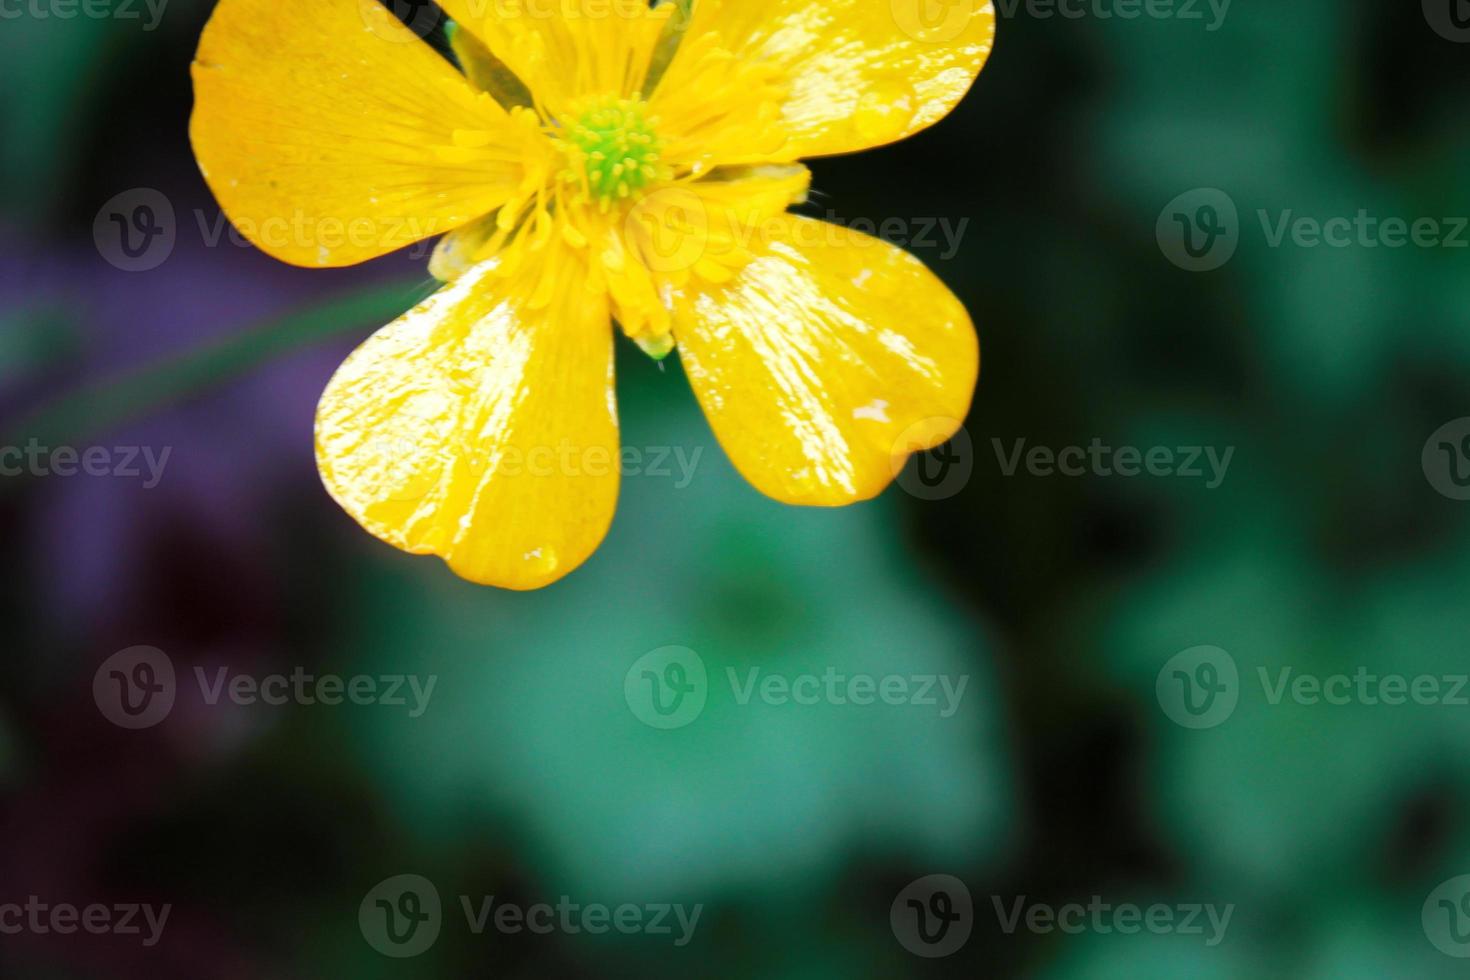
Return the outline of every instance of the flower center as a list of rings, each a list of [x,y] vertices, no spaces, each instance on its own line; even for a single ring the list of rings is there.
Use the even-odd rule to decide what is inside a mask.
[[[567,129],[565,139],[569,145],[574,162],[580,163],[581,174],[572,174],[573,180],[585,176],[586,186],[592,197],[605,204],[626,198],[658,176],[661,141],[644,113],[645,105],[641,101],[621,98],[594,103]]]

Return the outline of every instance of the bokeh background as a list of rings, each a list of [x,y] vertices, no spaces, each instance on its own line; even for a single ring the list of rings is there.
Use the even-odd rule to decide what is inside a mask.
[[[0,23],[0,437],[8,445],[168,449],[157,484],[122,476],[19,476],[0,480],[1,608],[9,630],[0,688],[0,902],[170,904],[162,940],[150,948],[135,936],[0,934],[0,975],[19,977],[1446,977],[1463,975],[1470,871],[1470,705],[1273,702],[1258,676],[1370,674],[1448,678],[1470,672],[1470,515],[1431,435],[1470,414],[1470,251],[1354,240],[1346,247],[1273,244],[1259,217],[1470,216],[1470,32],[1460,31],[1455,1],[1294,0],[1144,7],[1109,0],[1001,5],[996,53],[966,101],[947,121],[907,143],[814,166],[817,196],[804,210],[883,223],[945,279],[973,311],[985,363],[961,458],[940,494],[893,488],[878,501],[838,511],[799,511],[767,501],[725,463],[673,357],[661,369],[626,342],[619,350],[623,440],[697,459],[693,476],[630,476],[608,541],[584,568],[552,589],[513,595],[462,583],[434,561],[400,555],[360,531],[327,497],[314,473],[314,401],[343,355],[430,288],[421,254],[336,272],[293,270],[230,240],[186,141],[189,63],[211,0],[170,0],[157,21],[137,0],[63,18],[56,3],[8,5]],[[459,902],[683,903],[704,908],[693,937],[511,933],[468,929]],[[429,708],[207,703],[194,671],[438,677]],[[726,671],[968,677],[957,712],[918,705],[739,704]],[[1007,472],[1000,456],[1031,446],[1212,447],[1232,460],[1217,487],[1204,478]],[[1006,930],[996,909],[1072,902],[1234,908],[1220,941],[1186,931]],[[146,644],[165,652],[180,677],[172,713],[141,731],[114,726],[92,696],[94,675],[111,655]],[[359,906],[381,881],[415,873],[431,881],[445,904],[432,949],[407,960],[380,956],[359,923]],[[690,725],[658,730],[629,710],[628,669],[669,645],[695,650],[711,676],[706,709]],[[914,955],[889,909],[916,878],[953,875],[969,889],[968,940],[946,957]],[[1217,647],[1235,668],[1232,710],[1189,728],[1168,694],[1180,651]],[[144,272],[119,269],[105,214],[151,190],[174,214],[167,259]],[[1216,268],[1189,272],[1174,261],[1171,204],[1202,222],[1221,193],[1238,209],[1225,233],[1238,247]],[[964,227],[956,248],[924,226]]]

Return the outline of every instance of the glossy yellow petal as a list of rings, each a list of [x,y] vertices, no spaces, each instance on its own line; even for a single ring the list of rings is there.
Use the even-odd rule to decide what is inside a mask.
[[[696,0],[685,48],[692,54],[697,47],[689,41],[712,31],[739,62],[780,65],[790,85],[782,113],[791,142],[774,159],[784,160],[850,152],[900,140],[944,118],[965,95],[990,53],[995,31],[995,12],[990,0]],[[684,71],[685,51],[680,51],[663,82],[677,84]]]
[[[190,135],[201,170],[228,217],[258,248],[284,261],[305,266],[340,266],[359,262],[458,227],[501,206],[527,178],[523,158],[545,140],[529,132],[374,0],[221,0],[203,33],[192,72],[196,97]]]
[[[965,307],[919,260],[880,240],[810,219],[785,215],[768,223],[770,234],[756,258],[726,284],[707,284],[676,312],[674,330],[685,369],[715,433],[737,469],[762,492],[786,503],[837,506],[877,495],[897,473],[909,453],[939,444],[953,434],[968,411],[979,368],[978,341]]]
[[[504,255],[485,262],[367,341],[340,368],[321,399],[317,422],[317,459],[323,481],[334,498],[371,533],[403,550],[442,556],[457,574],[473,581],[512,589],[535,589],[563,577],[591,555],[609,528],[619,488],[619,441],[613,387],[612,333],[605,298],[586,288],[585,261],[555,240],[528,257],[512,272]]]
[[[582,97],[613,95],[631,97],[641,92],[665,26],[675,12],[672,3],[653,9],[646,0],[444,0],[439,4],[455,23],[469,30],[524,83],[538,104],[552,117],[568,116]]]

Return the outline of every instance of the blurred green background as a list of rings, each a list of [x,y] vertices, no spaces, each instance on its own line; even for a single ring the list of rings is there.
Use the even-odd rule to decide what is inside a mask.
[[[421,254],[336,273],[290,269],[228,239],[187,147],[188,65],[211,2],[171,0],[156,21],[141,3],[71,19],[11,5],[0,26],[0,377],[6,443],[170,449],[160,480],[21,475],[0,482],[8,652],[0,703],[0,901],[170,903],[163,940],[149,949],[124,936],[0,935],[0,968],[15,977],[1181,977],[1425,978],[1463,976],[1470,848],[1470,708],[1447,693],[1470,668],[1470,507],[1456,483],[1470,408],[1470,277],[1462,218],[1470,213],[1470,33],[1456,27],[1457,0],[1152,5],[1136,18],[1127,0],[1002,4],[995,56],[954,116],[908,143],[816,165],[811,215],[890,226],[965,300],[980,330],[984,367],[957,472],[935,493],[912,471],[878,501],[838,511],[792,510],[761,497],[728,467],[672,357],[661,367],[621,343],[617,378],[626,445],[682,451],[694,474],[627,476],[612,534],[586,567],[552,588],[525,596],[477,588],[363,535],[320,489],[310,451],[314,401],[346,351],[429,288]],[[429,707],[207,704],[193,684],[194,672],[436,676]],[[702,905],[694,936],[472,931],[458,901]],[[761,674],[967,678],[959,706],[742,703],[725,679]],[[1020,440],[1030,447],[1197,447],[1233,453],[1222,477],[1052,473],[1007,462]],[[1181,930],[1004,928],[1011,907],[1095,902],[1233,907],[1223,938]],[[165,721],[136,732],[109,723],[92,691],[104,660],[137,644],[159,648],[178,672],[178,698]],[[413,959],[380,956],[358,918],[365,895],[401,873],[432,881],[445,906],[438,942]],[[708,673],[705,709],[679,729],[645,724],[624,684],[642,657],[670,645],[692,650]],[[957,877],[969,891],[968,939],[947,957],[914,956],[892,906],[918,878]],[[161,265],[132,273],[110,263],[98,215],[146,187],[165,197],[176,241]],[[1271,697],[1282,670],[1321,679],[1354,672],[1442,680],[1435,704]],[[1274,233],[1280,222],[1357,217],[1433,219],[1440,241],[1394,246],[1357,232],[1341,247]],[[1208,645],[1233,710],[1181,716],[1172,657]],[[1222,242],[1191,272],[1174,228],[1200,231],[1223,200]]]

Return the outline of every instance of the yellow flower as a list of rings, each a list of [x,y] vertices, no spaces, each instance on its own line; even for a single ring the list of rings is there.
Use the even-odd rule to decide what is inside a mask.
[[[656,358],[675,348],[719,442],[743,476],[767,495],[792,504],[836,506],[877,496],[911,453],[944,442],[967,413],[980,364],[976,335],[963,305],[916,259],[882,241],[786,212],[805,200],[810,174],[798,159],[855,151],[900,140],[942,119],[966,93],[990,51],[995,19],[989,0],[699,0],[650,6],[645,0],[442,0],[459,71],[375,0],[221,0],[203,34],[192,71],[196,98],[190,136],[202,171],[228,217],[264,251],[295,266],[350,266],[439,234],[430,269],[445,288],[366,341],[339,369],[322,397],[317,420],[317,462],[327,490],[368,531],[405,551],[441,555],[461,577],[523,590],[551,583],[586,561],[608,531],[618,494],[620,444],[614,392],[612,322]]]

